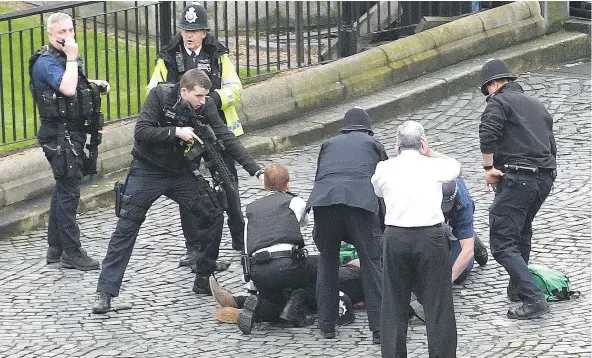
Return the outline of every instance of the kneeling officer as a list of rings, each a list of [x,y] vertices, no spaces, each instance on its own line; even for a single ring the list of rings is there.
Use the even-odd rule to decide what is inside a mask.
[[[208,182],[199,172],[193,162],[187,160],[185,152],[193,152],[188,148],[199,146],[196,142],[203,143],[194,131],[197,121],[202,125],[209,125],[218,140],[222,142],[226,150],[234,157],[253,175],[261,169],[220,118],[215,104],[207,96],[212,82],[202,70],[192,69],[184,74],[178,84],[160,84],[149,93],[136,125],[134,136],[133,160],[121,199],[122,203],[117,213],[119,218],[115,231],[112,235],[97,286],[97,298],[92,313],[106,313],[111,307],[111,297],[118,296],[124,273],[129,260],[141,225],[149,208],[160,196],[164,195],[184,206],[196,216],[198,227],[204,231],[198,254],[197,271],[193,292],[202,294],[209,293],[208,276],[214,272],[217,254],[209,261],[205,252],[217,248],[222,236],[223,209]]]

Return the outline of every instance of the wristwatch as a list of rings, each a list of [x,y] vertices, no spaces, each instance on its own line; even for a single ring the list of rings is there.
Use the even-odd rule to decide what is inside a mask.
[[[487,171],[493,169],[493,166],[491,165],[487,165],[489,166],[484,165],[483,168],[486,172]]]

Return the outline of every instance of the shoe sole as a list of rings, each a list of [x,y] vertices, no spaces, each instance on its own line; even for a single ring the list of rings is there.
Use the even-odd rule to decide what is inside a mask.
[[[527,320],[540,317],[541,316],[550,312],[550,308],[548,306],[544,311],[536,312],[538,313],[531,314],[527,316],[520,316],[510,315],[508,312],[507,316],[509,319],[526,320]]]
[[[258,309],[259,301],[256,297],[250,296],[245,302],[242,310],[239,316],[238,322],[238,326],[242,333],[246,335],[250,335],[254,324],[254,320],[256,313]]]
[[[111,308],[103,309],[93,308],[92,311],[93,314],[103,314],[107,313],[110,309]]]
[[[60,261],[60,263],[63,268],[70,269],[75,269],[83,271],[99,270],[100,266],[99,264],[91,266],[79,266],[69,263],[62,261]]]
[[[49,264],[59,263],[60,262],[60,258],[46,258],[46,263]]]

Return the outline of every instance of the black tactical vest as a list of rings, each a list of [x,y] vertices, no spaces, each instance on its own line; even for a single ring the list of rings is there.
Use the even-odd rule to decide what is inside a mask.
[[[217,59],[214,59],[213,53],[206,52],[203,45],[199,55],[195,58],[188,54],[183,45],[182,44],[177,47],[175,54],[176,73],[177,71],[178,75],[174,76],[179,78],[175,81],[169,81],[172,82],[178,82],[184,73],[191,69],[197,68],[203,70],[211,80],[213,89],[221,89],[221,74],[219,70],[219,65]]]
[[[250,256],[257,250],[277,244],[291,244],[303,247],[304,241],[300,231],[300,226],[295,214],[289,207],[294,195],[290,193],[277,192],[254,201],[246,207],[246,216],[248,220],[247,227],[247,252]]]
[[[78,79],[76,92],[76,96],[68,97],[63,95],[53,89],[45,89],[33,83],[33,67],[38,58],[42,56],[49,56],[57,59],[64,68],[66,67],[66,55],[57,50],[51,45],[46,45],[33,54],[29,61],[30,87],[34,100],[39,110],[40,116],[42,121],[52,121],[66,123],[69,130],[84,131],[84,127],[85,123],[93,113],[100,113],[100,95],[98,89],[89,82],[82,69],[82,60],[78,57]]]

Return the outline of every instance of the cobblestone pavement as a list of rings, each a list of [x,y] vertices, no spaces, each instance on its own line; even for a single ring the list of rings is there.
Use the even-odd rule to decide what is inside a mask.
[[[191,292],[193,276],[188,269],[176,267],[184,249],[177,206],[168,199],[160,199],[151,209],[139,235],[125,278],[120,297],[114,300],[115,304],[132,303],[132,309],[102,315],[91,315],[90,310],[99,273],[61,269],[60,264],[45,265],[45,229],[0,242],[0,357],[101,356],[183,357],[187,356],[240,357],[338,356],[363,357],[380,355],[379,347],[371,344],[365,311],[357,311],[356,323],[339,328],[337,340],[320,340],[313,326],[299,329],[283,328],[265,324],[257,327],[251,336],[242,336],[235,325],[217,323],[212,317],[216,305],[211,297],[197,296]],[[504,316],[510,304],[505,295],[508,275],[493,259],[484,267],[475,269],[466,284],[454,288],[455,307],[458,329],[458,357],[589,357],[592,353],[590,338],[590,243],[590,181],[591,135],[590,72],[588,63],[573,68],[548,69],[522,75],[522,81],[527,92],[543,100],[554,116],[559,155],[559,175],[552,193],[535,219],[532,261],[564,270],[582,295],[578,300],[552,304],[552,312],[542,318],[524,322],[510,321]],[[405,120],[412,119],[422,122],[434,147],[457,158],[463,163],[464,176],[476,204],[476,229],[483,241],[488,242],[487,209],[494,196],[486,191],[478,146],[477,128],[485,97],[475,90],[451,97],[377,127],[376,135],[392,154],[396,126]],[[306,199],[312,187],[319,144],[294,149],[261,159],[265,163],[275,161],[287,164],[292,172],[292,189]],[[116,221],[111,208],[82,214],[79,219],[84,247],[97,258],[103,258]],[[230,249],[229,235],[226,228],[221,257],[232,261],[231,269],[217,276],[220,282],[235,293],[242,292],[241,271],[238,254]],[[410,357],[427,357],[426,327],[412,320],[409,330],[408,347]],[[251,202],[264,194],[257,180],[250,178],[241,170],[243,204]],[[306,229],[306,239],[310,243],[311,226]]]

